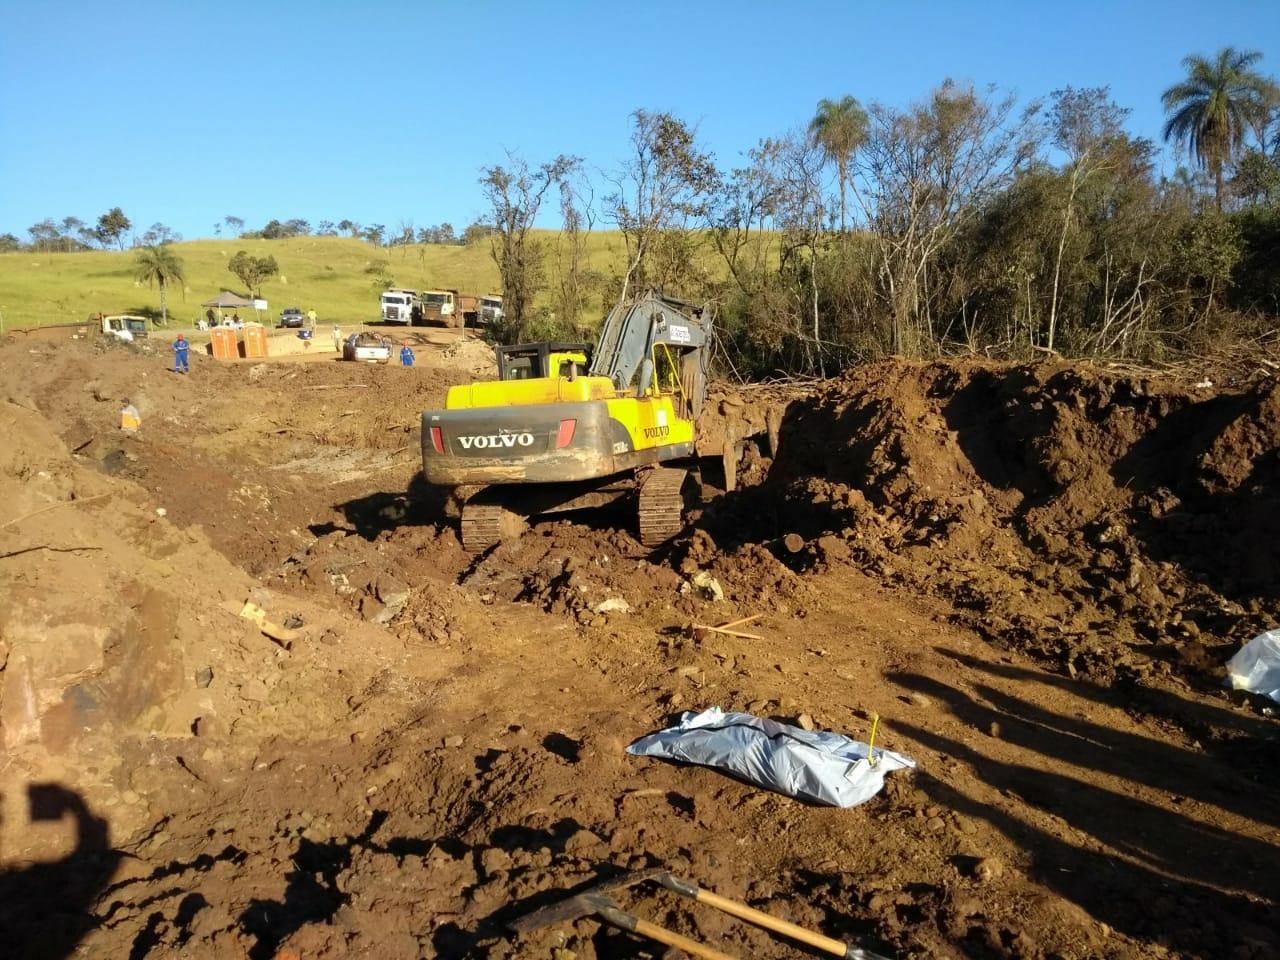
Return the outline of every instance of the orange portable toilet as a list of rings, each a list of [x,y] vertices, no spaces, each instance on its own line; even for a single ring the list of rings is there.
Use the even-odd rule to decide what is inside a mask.
[[[210,339],[212,354],[215,359],[222,360],[233,360],[238,358],[238,347],[236,330],[232,327],[218,326],[211,329],[210,334]]]
[[[268,354],[268,344],[266,328],[259,324],[245,324],[243,331],[244,357],[249,358],[265,358]]]

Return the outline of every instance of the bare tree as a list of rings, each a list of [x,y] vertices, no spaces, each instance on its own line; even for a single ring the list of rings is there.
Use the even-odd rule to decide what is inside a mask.
[[[825,224],[827,217],[821,174],[826,158],[821,147],[809,134],[796,133],[763,141],[749,153],[750,165],[733,171],[724,183],[712,221],[711,235],[742,298],[741,314],[748,327],[741,334],[754,345],[781,356],[787,368],[796,372],[822,373],[824,344],[819,303],[819,256],[826,237]]]
[[[699,151],[694,130],[670,113],[651,113],[642,109],[632,114],[631,156],[610,180],[615,190],[605,199],[606,215],[622,233],[627,253],[627,267],[623,279],[621,297],[625,300],[633,282],[642,287],[647,282],[646,266],[654,247],[664,233],[673,231],[686,234],[692,224],[704,222],[710,211],[710,199],[719,181],[719,176],[710,154]]]
[[[820,323],[819,258],[827,213],[822,189],[821,172],[825,158],[812,142],[793,136],[787,142],[780,156],[781,189],[776,220],[784,238],[780,254],[780,269],[787,271],[799,281],[795,286],[797,305],[796,337],[803,341],[805,337],[800,319],[808,314],[812,322],[812,358],[806,343],[805,358],[809,370],[825,373],[822,362],[823,339]]]
[[[892,315],[891,350],[896,353],[917,354],[936,340],[930,299],[942,285],[935,273],[941,252],[969,220],[979,215],[988,201],[1007,187],[1019,165],[1033,156],[1039,129],[1029,122],[1039,110],[1038,102],[1027,107],[1017,123],[1009,123],[1016,102],[1012,96],[996,99],[992,90],[982,92],[947,81],[923,102],[901,111],[877,103],[871,107],[869,135],[859,155],[854,194],[863,208],[878,255],[877,269],[881,290]]]
[[[743,291],[751,290],[767,272],[773,249],[774,225],[783,187],[779,158],[785,146],[785,140],[766,139],[748,153],[750,165],[731,171],[716,198],[711,217],[711,236],[733,279]]]
[[[577,330],[589,291],[585,274],[586,243],[595,223],[594,192],[585,177],[566,177],[560,184],[560,204],[562,224],[555,248],[556,269],[558,284],[558,308],[561,316]]]
[[[580,166],[578,158],[562,155],[537,167],[531,167],[526,160],[509,151],[507,166],[496,166],[483,169],[480,182],[491,208],[495,230],[492,238],[491,253],[502,277],[504,314],[502,338],[516,343],[530,318],[533,298],[543,281],[543,252],[540,245],[530,232],[547,192]]]
[[[1113,146],[1124,138],[1123,123],[1129,112],[1111,102],[1108,87],[1079,89],[1067,87],[1051,93],[1053,104],[1050,110],[1052,143],[1067,155],[1067,190],[1054,262],[1051,297],[1045,347],[1053,351],[1057,332],[1063,259],[1069,233],[1076,216],[1077,196],[1087,180],[1099,173],[1113,167]]]
[[[402,218],[398,224],[397,231],[394,242],[402,246],[402,258],[407,257],[408,247],[414,243],[415,237],[415,229],[411,218]]]

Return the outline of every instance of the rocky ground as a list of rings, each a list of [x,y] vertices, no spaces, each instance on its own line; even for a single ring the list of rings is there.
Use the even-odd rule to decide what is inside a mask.
[[[3,734],[0,926],[14,957],[662,957],[662,949],[588,920],[514,937],[505,922],[581,883],[658,864],[780,916],[897,958],[1267,958],[1280,955],[1280,825],[1274,704],[1223,689],[1223,664],[1245,639],[1280,621],[1280,387],[1266,379],[1216,389],[1072,366],[886,362],[811,388],[767,393],[783,409],[777,457],[761,435],[745,443],[738,491],[694,507],[689,532],[656,552],[638,545],[625,507],[545,523],[477,558],[460,549],[452,499],[417,478],[417,415],[477,369],[477,349],[423,345],[416,369],[321,362],[222,365],[198,356],[189,378],[167,373],[162,353],[70,339],[67,330],[7,337],[0,348],[0,730]],[[626,756],[629,741],[711,704],[865,736],[878,714],[880,743],[919,762],[870,803],[848,811],[808,806],[705,770]],[[624,897],[634,911],[745,959],[802,956],[794,945],[647,886]],[[687,625],[753,615],[759,639],[688,635]],[[275,640],[240,612],[249,600],[292,631]],[[137,436],[117,429],[126,399],[143,413]],[[752,389],[716,395],[749,411],[765,404]]]

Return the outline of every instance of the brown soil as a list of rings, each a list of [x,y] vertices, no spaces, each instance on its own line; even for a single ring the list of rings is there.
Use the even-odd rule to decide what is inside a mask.
[[[770,912],[899,958],[1267,958],[1280,955],[1277,729],[1273,703],[1222,690],[1223,662],[1246,638],[1280,620],[1280,391],[1271,381],[1229,393],[1061,366],[882,363],[813,389],[716,394],[740,410],[785,405],[777,459],[760,435],[747,442],[739,472],[745,489],[705,503],[687,534],[653,552],[633,539],[624,507],[546,523],[476,559],[461,551],[450,499],[417,479],[417,417],[479,360],[434,357],[411,370],[332,363],[221,365],[199,356],[189,378],[165,372],[162,354],[65,339],[65,332],[0,344],[0,666],[1,790],[0,929],[13,956],[228,957],[659,957],[661,949],[587,920],[515,938],[503,924],[580,883],[658,863]],[[881,796],[853,811],[811,807],[704,770],[627,757],[628,741],[712,703],[865,736],[878,713],[881,744],[918,760],[916,774],[892,774]],[[636,912],[744,958],[799,957],[796,947],[689,902],[643,888],[624,898]],[[687,637],[685,626],[754,614],[762,640]],[[283,645],[238,614],[248,598],[300,633]],[[138,436],[117,429],[125,397],[143,411]],[[718,603],[687,586],[702,570],[724,588]]]

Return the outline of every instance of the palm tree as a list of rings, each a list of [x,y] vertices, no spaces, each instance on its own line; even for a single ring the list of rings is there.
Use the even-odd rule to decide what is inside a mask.
[[[856,151],[866,140],[868,131],[868,116],[857,99],[851,96],[846,96],[837,101],[823,99],[818,103],[816,113],[809,126],[810,135],[828,159],[836,164],[839,183],[841,232],[846,232],[846,190],[849,166]]]
[[[167,325],[166,287],[171,282],[185,283],[182,260],[165,244],[143,247],[137,252],[135,278],[139,282],[145,281],[149,286],[156,285],[159,289],[162,318],[162,326]]]
[[[1209,171],[1214,179],[1216,205],[1222,210],[1223,167],[1232,161],[1242,146],[1246,131],[1264,122],[1267,110],[1278,89],[1274,82],[1251,68],[1261,57],[1261,53],[1240,51],[1226,46],[1211,60],[1198,55],[1188,56],[1182,61],[1188,77],[1163,91],[1162,102],[1167,118],[1163,133],[1165,141],[1173,140],[1186,148],[1189,158],[1198,166]]]

